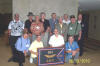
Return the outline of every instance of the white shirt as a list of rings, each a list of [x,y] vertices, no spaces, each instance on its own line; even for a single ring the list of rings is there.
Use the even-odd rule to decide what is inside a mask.
[[[81,20],[78,20],[78,23],[81,24]]]
[[[81,24],[81,26],[84,27],[84,26],[83,22],[82,25],[81,22],[83,21],[79,20],[78,19],[78,23]]]
[[[63,36],[59,35],[58,36],[57,38],[55,35],[53,35],[50,37],[49,44],[53,47],[58,47],[64,45],[64,40]]]
[[[38,47],[39,48],[43,48],[43,42],[42,41],[38,42],[36,39],[35,41],[33,41],[29,49],[30,51],[37,52]],[[37,55],[31,53],[31,57],[33,58],[37,57]]]
[[[68,26],[70,22],[70,20],[65,21],[67,20],[63,20],[63,23],[66,23]]]
[[[20,20],[17,22],[14,20],[10,22],[8,28],[9,29],[11,30],[11,36],[21,36],[22,34],[23,28],[24,30],[24,23],[21,21]]]

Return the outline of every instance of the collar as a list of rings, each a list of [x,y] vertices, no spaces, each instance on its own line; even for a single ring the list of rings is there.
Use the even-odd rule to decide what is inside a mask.
[[[79,25],[82,21],[80,20],[78,20]]]
[[[19,19],[17,22],[21,22]],[[15,22],[16,22],[16,20],[12,20]]]

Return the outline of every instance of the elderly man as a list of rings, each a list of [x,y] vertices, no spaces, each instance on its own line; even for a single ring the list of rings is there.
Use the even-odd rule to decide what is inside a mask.
[[[65,48],[66,46],[66,60],[67,64],[71,59],[74,61],[74,64],[78,63],[76,62],[78,58],[79,54],[79,47],[77,42],[75,40],[74,42],[74,37],[72,36],[71,35],[68,39],[68,43],[67,41]]]
[[[70,21],[68,18],[68,16],[69,15],[65,14],[64,14],[63,18],[64,16],[63,23],[64,23],[68,25],[69,25]]]
[[[67,34],[68,30],[67,32],[68,26],[65,24],[64,24],[62,20],[63,20],[62,17],[59,17],[58,21],[60,22],[56,24],[55,27],[58,31],[60,35],[62,35],[64,38],[65,43],[67,41],[66,37],[67,39]]]
[[[52,13],[51,17],[52,17],[49,21],[51,29],[51,33],[53,34],[55,28],[55,24],[59,23],[58,22],[58,19],[56,17],[56,13]]]
[[[42,35],[40,36],[42,36],[42,40],[44,45],[44,47],[48,47],[48,40],[49,36],[50,28],[49,20],[46,19],[46,14],[43,12],[41,12],[40,15],[40,20],[43,24],[44,27],[44,31]]]
[[[33,62],[36,64],[37,64],[37,56],[38,54],[37,49],[39,48],[43,48],[43,42],[41,40],[41,36],[39,34],[36,38],[36,40],[32,42],[31,47],[30,45],[29,51],[31,52],[30,63],[34,63]]]
[[[83,46],[84,40],[84,38],[87,30],[86,27],[87,26],[86,22],[83,22],[82,18],[82,14],[79,14],[78,17],[78,23],[81,24],[82,29],[82,33],[81,38],[79,41],[80,52],[80,56],[84,55],[83,54],[83,50],[84,44]]]
[[[14,16],[14,20],[12,20],[9,24],[8,28],[8,32],[10,37],[9,38],[9,42],[11,47],[12,53],[12,57],[7,61],[9,62],[11,61],[15,61],[14,56],[15,58],[15,53],[16,49],[15,48],[15,44],[19,36],[20,37],[21,36],[24,28],[24,24],[21,20],[20,22],[19,15],[20,14],[15,14]]]
[[[28,18],[25,22],[25,30],[29,33],[31,34],[31,30],[30,29],[32,22],[34,22],[33,17],[34,16],[32,12],[29,12],[27,16],[28,16]]]
[[[48,31],[48,28],[50,28],[49,20],[46,19],[46,14],[43,12],[41,12],[40,17],[40,22],[42,22],[44,27],[44,32]]]
[[[35,20],[31,25],[31,29],[30,27],[32,34],[32,41],[34,41],[36,37],[36,35],[41,35],[42,34],[44,30],[43,24],[44,23],[40,22],[39,16],[35,16]]]
[[[71,15],[70,20],[71,18],[71,22],[68,27],[68,36],[72,35],[73,36],[74,36],[75,41],[77,41],[81,39],[81,26],[76,20],[74,15]]]
[[[64,43],[65,45],[64,40],[63,36],[58,34],[58,30],[56,28],[54,31],[54,35],[51,36],[49,42],[50,47],[64,47]]]

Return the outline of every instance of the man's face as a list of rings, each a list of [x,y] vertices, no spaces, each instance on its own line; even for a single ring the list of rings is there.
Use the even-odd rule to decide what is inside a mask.
[[[44,19],[45,19],[45,14],[41,14],[41,18]]]
[[[56,35],[58,35],[58,30],[56,28],[54,31],[55,36]]]
[[[79,14],[78,19],[81,20],[82,20],[82,16],[83,15]]]
[[[66,15],[64,15],[64,19],[68,20],[66,19],[68,19],[68,16]]]
[[[24,38],[28,38],[28,34],[24,34],[24,36],[23,34]]]
[[[76,21],[75,18],[71,18],[71,22],[74,23]]]
[[[52,14],[52,18],[56,19],[56,14]]]
[[[29,16],[28,15],[29,19],[33,19],[33,16]]]
[[[15,17],[14,17],[17,22],[19,19],[19,14],[15,14]]]
[[[73,42],[74,40],[74,38],[73,37],[69,37],[69,42]]]
[[[37,41],[41,42],[39,41],[41,41],[41,36],[37,36]]]
[[[63,20],[60,16],[59,21],[59,23],[62,23]]]

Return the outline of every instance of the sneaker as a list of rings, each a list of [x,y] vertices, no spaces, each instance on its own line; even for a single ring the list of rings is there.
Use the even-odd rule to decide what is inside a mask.
[[[14,61],[13,60],[13,58],[11,58],[7,61],[10,62]]]

